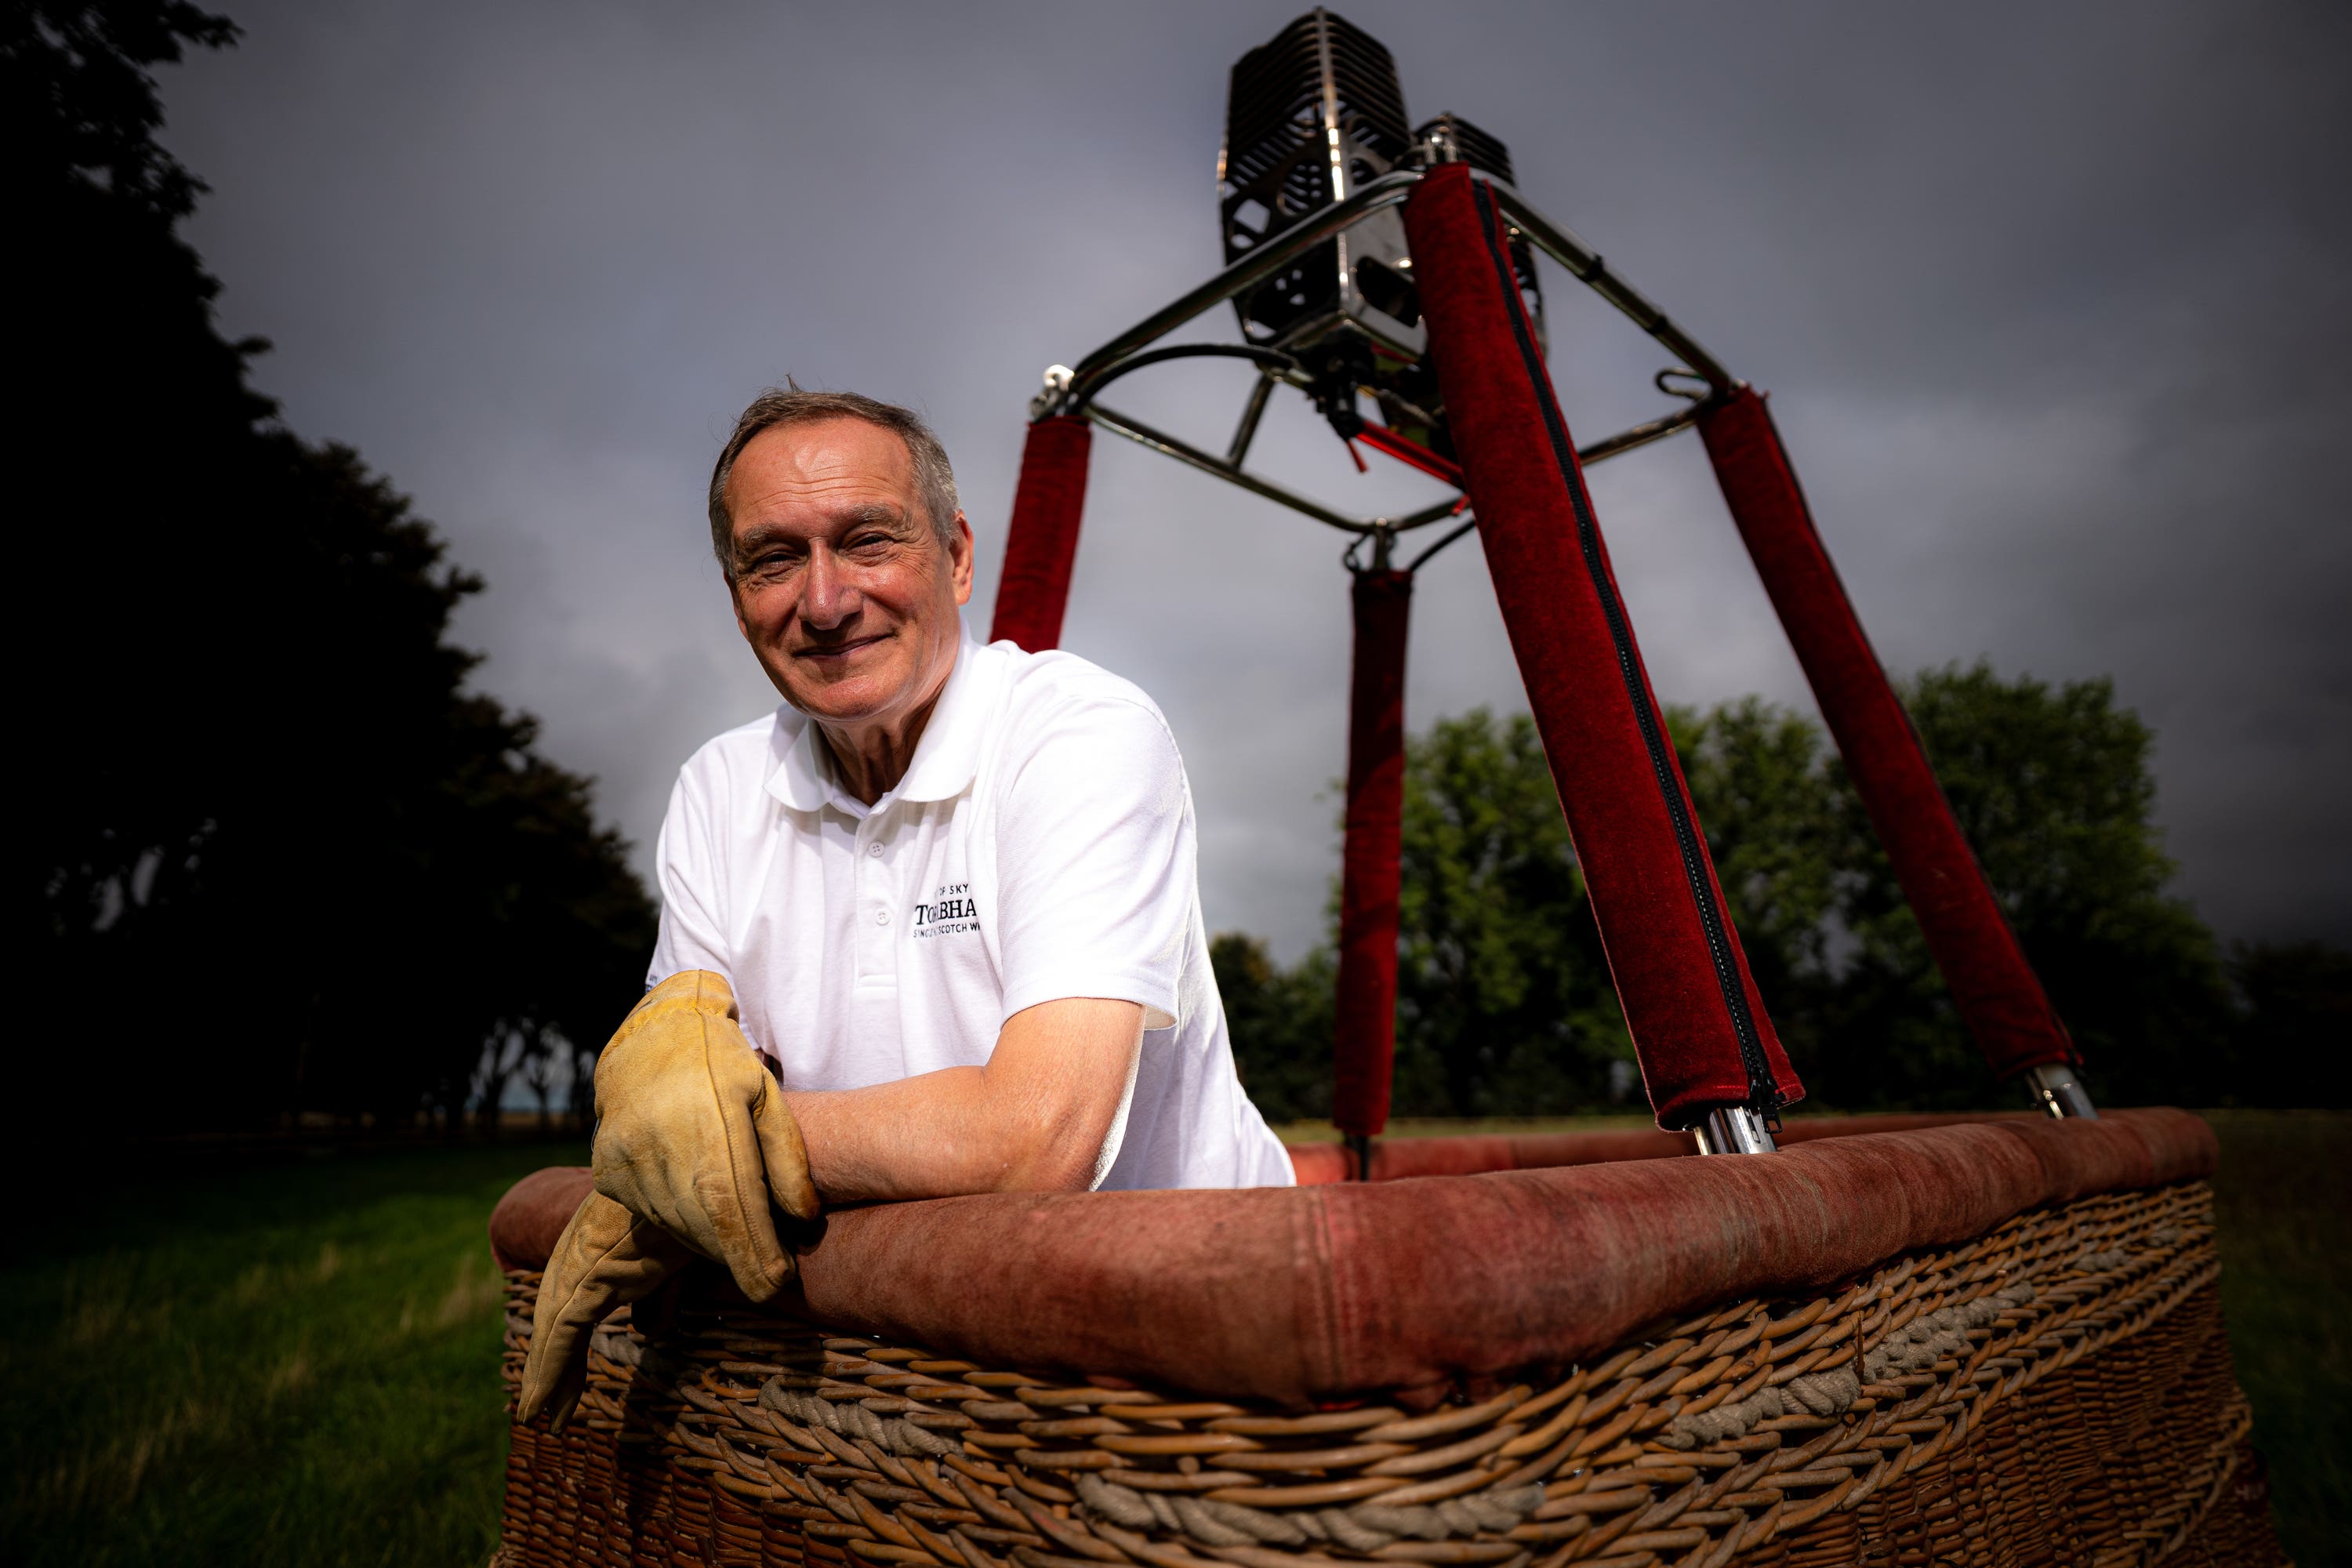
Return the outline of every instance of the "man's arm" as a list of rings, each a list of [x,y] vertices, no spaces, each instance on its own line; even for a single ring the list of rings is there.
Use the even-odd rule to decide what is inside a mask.
[[[1121,1127],[1139,1064],[1144,1010],[1137,1002],[1080,997],[1041,1003],[1007,1020],[986,1066],[952,1068],[857,1089],[789,1092],[785,1099],[804,1139],[814,1184],[828,1205],[1009,1191],[1088,1190],[1117,1154],[1111,1135]]]

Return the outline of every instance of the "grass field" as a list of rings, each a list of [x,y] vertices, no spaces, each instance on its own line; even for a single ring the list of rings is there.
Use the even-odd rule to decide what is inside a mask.
[[[512,1179],[542,1164],[584,1159],[576,1145],[520,1144],[291,1156],[145,1171],[134,1183],[95,1188],[17,1222],[0,1282],[11,1309],[0,1331],[0,1392],[9,1416],[0,1436],[0,1559],[36,1564],[481,1564],[494,1543],[504,1435],[498,1383],[499,1288],[482,1235],[487,1210]],[[2221,1193],[2227,1310],[2288,1548],[2305,1566],[2346,1560],[2326,1524],[2352,1517],[2345,1415],[2352,1407],[2352,1265],[2345,1223],[2352,1204],[2352,1115],[2214,1114],[2225,1152]]]
[[[482,1564],[494,1544],[506,1434],[498,1384],[499,1286],[483,1231],[488,1209],[514,1178],[548,1163],[584,1161],[584,1149],[540,1143],[273,1158],[240,1170],[156,1171],[58,1215],[0,1271],[11,1310],[0,1337],[0,1384],[10,1416],[0,1442],[7,1497],[0,1510],[0,1550],[30,1563]]]

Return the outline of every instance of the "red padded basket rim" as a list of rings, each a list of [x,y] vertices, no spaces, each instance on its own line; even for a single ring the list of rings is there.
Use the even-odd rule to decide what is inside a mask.
[[[2216,1168],[2219,1147],[2205,1122],[2186,1111],[2146,1109],[2084,1121],[2008,1119],[1801,1141],[1776,1157],[1631,1159],[1475,1174],[1249,1190],[977,1195],[835,1212],[805,1252],[793,1311],[837,1329],[1044,1375],[1307,1405],[1369,1395],[1490,1388],[1502,1379],[1587,1358],[1663,1317],[1756,1294],[1816,1294],[1903,1252],[1969,1240],[2021,1213],[2091,1195],[2204,1177]],[[584,1171],[546,1171],[518,1184],[491,1219],[494,1246],[507,1268],[537,1268],[588,1184]]]

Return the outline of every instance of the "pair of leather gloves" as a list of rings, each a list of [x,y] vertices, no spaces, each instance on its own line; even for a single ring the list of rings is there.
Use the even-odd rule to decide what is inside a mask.
[[[517,1417],[528,1422],[544,1408],[560,1429],[584,1388],[590,1336],[614,1308],[646,1298],[698,1256],[723,1263],[752,1301],[767,1302],[794,1276],[794,1258],[780,1243],[770,1203],[799,1220],[815,1219],[820,1208],[799,1131],[778,1087],[739,1028],[735,1003],[725,979],[710,971],[686,971],[661,983],[634,1009],[599,1058],[594,1078],[600,1118],[593,1146],[594,1187],[565,1227],[541,1277]]]

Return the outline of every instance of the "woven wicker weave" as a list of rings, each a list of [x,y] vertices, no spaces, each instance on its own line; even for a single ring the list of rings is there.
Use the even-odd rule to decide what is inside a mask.
[[[772,1311],[692,1307],[650,1339],[617,1318],[596,1336],[589,1393],[566,1432],[515,1428],[500,1563],[937,1564],[940,1568],[1216,1568],[1362,1561],[1563,1568],[1568,1564],[2277,1563],[2280,1559],[2221,1327],[2209,1188],[2190,1181],[2029,1212],[1962,1247],[1905,1255],[1838,1292],[1811,1300],[1749,1300],[1656,1329],[1554,1384],[1420,1411],[1375,1403],[1306,1414],[1133,1390],[1064,1385],[829,1331]],[[506,1375],[519,1377],[538,1275],[509,1272]]]

